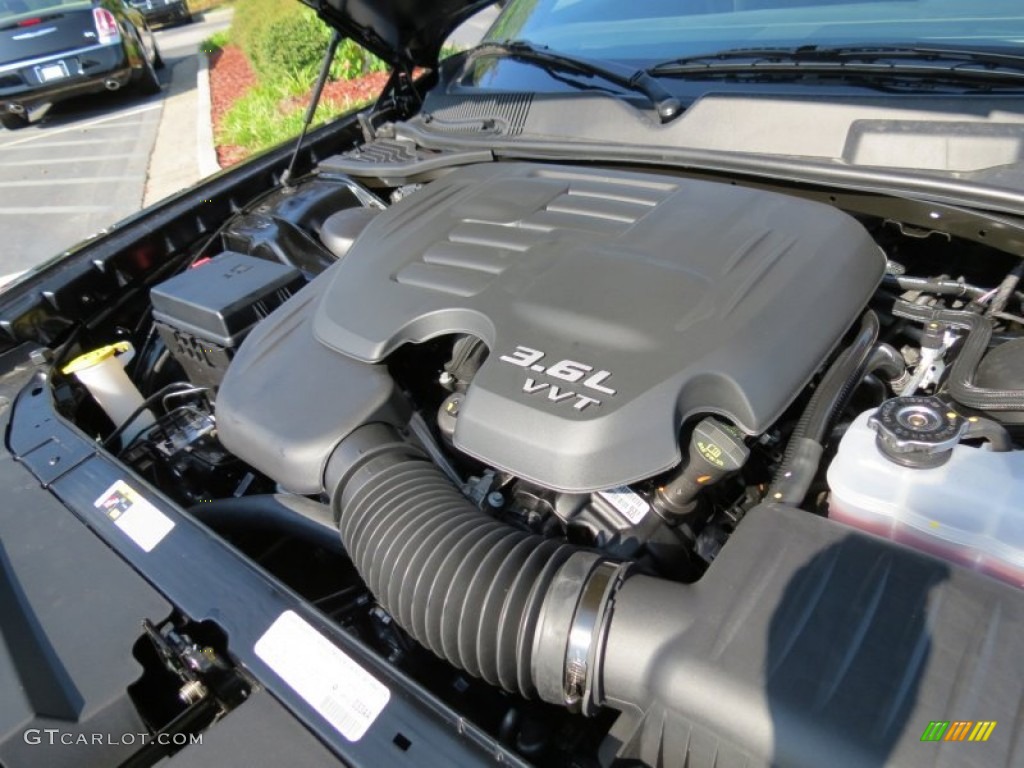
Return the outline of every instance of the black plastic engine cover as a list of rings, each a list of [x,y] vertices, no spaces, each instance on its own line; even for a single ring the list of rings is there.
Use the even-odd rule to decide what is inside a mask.
[[[354,429],[370,421],[403,423],[408,419],[394,390],[394,384],[384,366],[369,365],[332,352],[314,339],[311,327],[314,305],[327,285],[334,266],[309,284],[253,329],[238,351],[216,396],[217,433],[223,446],[294,493],[316,494],[322,491],[324,466],[337,443]]]
[[[371,222],[337,269],[313,320],[317,339],[341,353],[368,362],[379,362],[403,343],[466,332],[484,340],[492,352],[469,388],[453,437],[457,448],[488,463],[551,488],[575,492],[616,486],[648,477],[679,463],[678,430],[686,416],[707,412],[721,414],[751,434],[764,431],[796,396],[868,300],[883,275],[884,256],[856,220],[830,207],[781,195],[712,183],[643,174],[519,163],[479,165],[455,171],[394,205]]]

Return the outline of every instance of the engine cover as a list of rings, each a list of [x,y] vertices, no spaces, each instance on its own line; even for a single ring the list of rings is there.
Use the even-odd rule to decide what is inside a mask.
[[[720,184],[634,173],[529,164],[487,164],[457,170],[403,200],[374,219],[338,266],[316,310],[313,326],[318,341],[342,354],[367,362],[380,362],[401,345],[457,333],[475,334],[489,346],[490,355],[470,385],[453,436],[459,450],[501,469],[556,490],[580,492],[627,484],[666,470],[681,461],[678,433],[684,419],[699,412],[721,414],[752,435],[764,431],[780,416],[862,309],[883,275],[885,257],[859,223],[834,208],[781,195]]]

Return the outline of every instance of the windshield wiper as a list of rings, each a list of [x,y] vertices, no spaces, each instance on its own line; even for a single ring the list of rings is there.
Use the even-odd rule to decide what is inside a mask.
[[[499,56],[519,59],[564,72],[599,77],[610,83],[645,96],[652,104],[662,123],[668,122],[682,112],[683,108],[681,101],[672,95],[646,71],[607,63],[602,63],[555,51],[523,41],[493,42],[481,44],[469,52],[470,61],[485,56]]]
[[[830,46],[809,45],[792,48],[736,48],[708,54],[679,58],[659,63],[647,69],[648,74],[655,77],[771,73],[793,73],[884,76],[908,76],[952,80],[967,80],[1000,84],[1024,84],[1024,55],[977,49],[934,46]]]

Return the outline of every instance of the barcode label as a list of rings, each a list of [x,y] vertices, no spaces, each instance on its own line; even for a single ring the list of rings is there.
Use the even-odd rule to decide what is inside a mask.
[[[640,496],[628,487],[624,486],[599,492],[598,495],[607,501],[627,520],[634,525],[638,524],[645,516],[649,510],[649,504]]]
[[[354,742],[362,737],[384,709],[390,699],[390,690],[307,622],[292,611],[285,611],[254,645],[256,654],[344,737]]]

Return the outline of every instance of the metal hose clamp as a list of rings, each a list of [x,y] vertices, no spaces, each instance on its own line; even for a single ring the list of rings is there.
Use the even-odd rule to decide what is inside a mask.
[[[581,712],[593,674],[591,655],[597,640],[606,606],[606,596],[621,569],[621,564],[603,561],[592,570],[585,583],[575,610],[566,647],[563,684],[565,706],[575,713]]]

